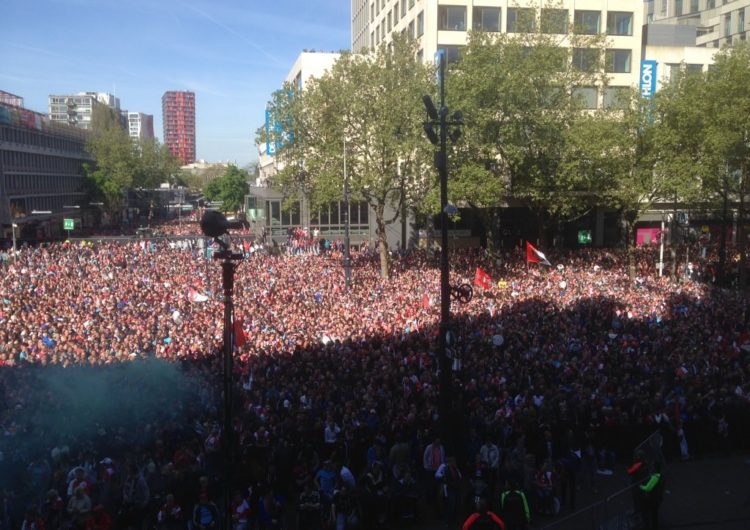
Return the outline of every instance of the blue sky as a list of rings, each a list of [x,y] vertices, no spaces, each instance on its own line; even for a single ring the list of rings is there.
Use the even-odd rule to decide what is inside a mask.
[[[190,90],[196,93],[197,158],[209,161],[234,161],[242,166],[258,158],[253,133],[263,123],[265,106],[273,91],[279,88],[301,50],[338,51],[350,47],[350,0],[3,0],[0,19],[0,89],[24,97],[26,108],[47,113],[47,95],[88,91],[117,93],[123,108],[153,114],[155,135],[162,140],[161,97],[166,90]]]

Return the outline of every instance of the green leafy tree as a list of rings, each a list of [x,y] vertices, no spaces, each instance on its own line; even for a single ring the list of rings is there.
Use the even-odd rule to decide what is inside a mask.
[[[88,202],[104,202],[103,210],[108,214],[110,219],[115,220],[119,219],[125,206],[125,198],[124,191],[128,188],[132,187],[137,170],[137,166],[134,162],[132,142],[125,131],[118,127],[114,127],[98,133],[94,133],[87,144],[87,149],[94,159],[94,163],[85,167],[86,178],[84,184]]]
[[[746,237],[744,220],[746,216],[746,196],[750,188],[750,48],[745,42],[733,47],[724,49],[716,54],[714,66],[706,73],[680,75],[657,95],[661,121],[660,140],[666,146],[664,160],[660,160],[664,167],[699,185],[697,199],[715,207],[722,202],[725,221],[727,217],[726,203],[736,203],[739,218],[737,240],[742,264],[746,261]],[[740,267],[740,285],[746,285],[746,269]],[[722,251],[720,269],[724,268],[724,252]]]
[[[129,137],[126,131],[121,127],[116,115],[109,107],[101,105],[95,107],[92,118],[93,130],[86,149],[92,156],[94,163],[86,165],[83,189],[86,202],[102,202],[104,210],[112,220],[118,220],[125,206],[125,191],[129,188],[156,188],[163,182],[171,182],[179,172],[179,163],[166,147],[155,140],[135,140]]]
[[[268,139],[278,145],[277,158],[284,165],[273,180],[274,185],[289,195],[300,194],[308,198],[314,207],[342,199],[344,184],[343,168],[346,155],[348,187],[352,200],[364,200],[374,212],[381,260],[381,275],[386,278],[389,273],[387,227],[398,220],[405,207],[413,207],[423,199],[426,188],[433,183],[425,161],[432,151],[425,145],[421,124],[425,116],[420,97],[432,88],[432,72],[418,60],[416,43],[400,35],[388,46],[384,45],[366,55],[342,54],[331,70],[319,79],[311,80],[303,90],[286,87],[275,95],[269,107],[274,121],[280,124],[279,130],[259,131],[260,141]]]
[[[244,197],[249,191],[248,181],[249,176],[246,170],[230,165],[221,177],[211,180],[204,189],[204,195],[208,200],[222,203],[222,210],[226,212],[237,212],[241,210],[244,204]]]
[[[527,28],[527,33],[472,33],[459,61],[452,65],[446,78],[449,107],[463,111],[465,125],[462,140],[456,146],[449,194],[457,201],[466,201],[469,205],[485,209],[510,201],[527,206],[536,214],[542,228],[553,226],[556,220],[572,219],[585,213],[591,206],[591,201],[581,199],[592,186],[573,172],[560,171],[566,155],[568,132],[577,122],[583,105],[578,89],[604,85],[604,39],[600,36],[579,35],[576,28],[568,28],[566,23],[551,17],[548,5],[540,13],[539,9],[524,11],[518,23]]]
[[[157,188],[161,183],[172,182],[176,179],[182,181],[180,174],[180,162],[169,150],[167,146],[161,144],[155,139],[144,140],[140,139],[133,143],[133,162],[136,168],[133,180],[133,187],[152,188]]]

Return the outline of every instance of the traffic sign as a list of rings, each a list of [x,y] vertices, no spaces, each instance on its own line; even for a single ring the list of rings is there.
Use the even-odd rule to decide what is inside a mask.
[[[66,219],[68,218],[64,219],[64,229],[67,230],[73,230],[74,228],[74,219]]]

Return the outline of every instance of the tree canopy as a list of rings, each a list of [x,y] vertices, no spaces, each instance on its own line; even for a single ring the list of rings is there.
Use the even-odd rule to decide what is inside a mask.
[[[211,201],[222,203],[221,209],[226,212],[238,212],[243,208],[245,195],[249,193],[249,187],[248,183],[249,177],[248,172],[233,165],[229,165],[223,175],[210,181],[203,190],[206,198]]]
[[[280,125],[267,132],[262,128],[259,132],[260,142],[268,139],[278,146],[277,156],[283,167],[272,179],[274,185],[289,194],[303,194],[316,206],[342,199],[344,184],[344,157],[347,165],[346,183],[353,200],[365,200],[375,213],[381,260],[381,274],[386,278],[388,270],[387,226],[399,219],[404,206],[413,207],[423,198],[427,187],[434,182],[426,172],[425,161],[431,151],[424,143],[421,124],[425,115],[420,96],[432,91],[432,71],[419,60],[415,43],[399,35],[391,45],[383,45],[366,55],[343,53],[328,73],[317,79],[313,79],[302,89],[287,86],[275,94],[269,108],[273,122]]]
[[[129,188],[154,188],[163,182],[168,182],[173,175],[177,175],[179,170],[179,162],[167,149],[156,140],[131,139],[118,121],[112,118],[110,108],[96,107],[91,121],[97,123],[87,144],[87,149],[94,159],[93,164],[86,165],[84,183],[85,201],[90,202],[103,202],[105,211],[113,218],[118,218],[125,205],[125,190]]]

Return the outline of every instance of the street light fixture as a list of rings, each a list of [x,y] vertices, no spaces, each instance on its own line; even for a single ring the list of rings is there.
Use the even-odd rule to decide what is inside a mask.
[[[231,509],[230,494],[232,485],[233,437],[232,414],[232,384],[234,336],[233,295],[235,272],[238,265],[243,258],[242,253],[234,253],[226,242],[220,238],[231,229],[243,227],[242,222],[230,221],[220,212],[213,210],[209,210],[204,213],[200,223],[201,229],[205,236],[213,238],[214,242],[220,246],[221,250],[213,253],[213,259],[222,260],[222,286],[224,295],[223,368],[224,416],[222,444],[222,449],[224,453],[224,491],[225,513],[223,528],[227,530],[231,529]]]
[[[345,222],[344,231],[345,229],[344,239],[344,259],[345,283],[347,291],[351,291],[351,263],[350,240],[350,209],[349,186],[347,167],[347,150],[346,137],[344,137],[343,144],[343,163],[344,185]]]
[[[455,432],[451,427],[449,416],[452,401],[451,378],[452,363],[448,357],[448,348],[454,346],[454,336],[450,329],[450,309],[451,287],[449,282],[448,229],[449,211],[448,198],[447,141],[449,137],[455,143],[461,135],[460,129],[462,116],[460,112],[454,112],[451,122],[447,120],[449,111],[445,104],[445,68],[446,58],[444,53],[439,52],[436,56],[438,63],[438,74],[440,105],[439,112],[429,95],[422,97],[429,120],[423,123],[424,130],[429,140],[435,145],[439,146],[439,150],[435,153],[435,164],[439,172],[440,182],[441,251],[440,268],[441,305],[438,353],[440,396],[439,394],[439,414],[441,425],[441,435],[446,441],[454,438]],[[470,286],[461,286],[461,291],[465,294],[457,296],[458,300],[467,301],[471,299]]]

